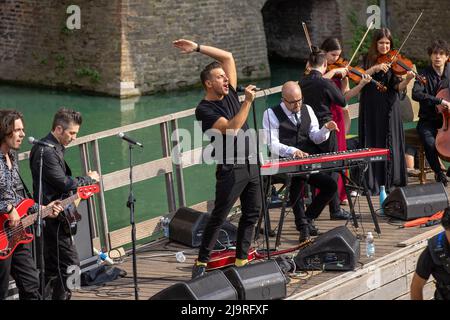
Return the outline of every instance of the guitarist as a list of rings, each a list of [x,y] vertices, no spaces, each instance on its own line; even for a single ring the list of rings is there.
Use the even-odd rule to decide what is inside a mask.
[[[14,151],[18,150],[25,136],[23,120],[23,114],[14,110],[0,110],[0,213],[8,213],[9,226],[14,227],[20,223],[20,217],[15,207],[24,199],[20,192],[23,188],[18,171],[18,163],[16,154]],[[9,258],[0,261],[0,300],[5,299],[8,292],[9,277],[10,275],[15,279],[19,292],[20,299],[31,299],[35,300],[40,299],[38,274],[31,253],[31,244],[19,244]],[[56,204],[51,203],[48,205],[53,205],[53,213],[49,217],[55,218],[63,208]],[[37,212],[39,205],[35,204],[30,211]]]
[[[88,172],[88,176],[72,177],[72,173],[64,158],[65,147],[75,140],[82,123],[81,113],[67,108],[60,108],[55,115],[51,132],[40,140],[54,145],[56,148],[44,147],[42,177],[43,205],[58,199],[65,198],[79,186],[93,184],[100,179],[97,172]],[[60,219],[47,219],[44,231],[44,258],[45,264],[46,286],[50,290],[46,294],[54,300],[63,300],[70,299],[71,293],[66,284],[67,274],[67,268],[72,265],[79,265],[79,259],[76,247],[72,237],[73,230],[67,226],[65,217]],[[35,145],[32,149],[30,155],[30,164],[33,181],[34,199],[38,200],[40,150],[41,146]],[[74,214],[76,210],[74,206],[68,206],[60,216]]]

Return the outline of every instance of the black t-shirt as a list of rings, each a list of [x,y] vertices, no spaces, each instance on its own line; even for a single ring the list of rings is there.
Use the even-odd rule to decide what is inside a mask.
[[[243,162],[248,158],[250,154],[256,154],[250,152],[250,145],[256,145],[248,143],[253,139],[245,134],[249,127],[246,121],[237,136],[223,135],[217,131],[211,136],[211,142],[215,148],[213,155],[217,161],[226,163]],[[204,133],[212,128],[214,124],[219,118],[223,117],[229,120],[233,119],[239,111],[241,107],[237,93],[233,87],[229,86],[229,94],[225,96],[222,100],[211,101],[205,100],[201,100],[195,111],[196,119],[201,122],[202,130]],[[215,143],[215,135],[220,135],[223,140],[223,144]],[[245,141],[244,145],[240,142],[238,146],[238,141]]]
[[[424,279],[428,279],[432,275],[437,282],[442,283],[446,285],[450,285],[450,273],[447,272],[442,265],[436,265],[433,261],[429,248],[427,247],[422,253],[419,258],[417,264],[416,268],[416,272],[420,277]],[[447,241],[445,241],[444,248],[447,252],[450,252],[449,245]]]

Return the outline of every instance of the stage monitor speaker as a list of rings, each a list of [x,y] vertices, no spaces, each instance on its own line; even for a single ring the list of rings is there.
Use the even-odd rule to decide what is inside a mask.
[[[238,300],[238,295],[236,290],[221,270],[216,270],[207,273],[203,276],[186,282],[177,283],[161,291],[149,299],[151,300]]]
[[[77,250],[81,264],[83,264],[85,260],[87,261],[94,256],[93,248],[92,235],[92,230],[90,218],[90,214],[87,201],[81,201],[77,209],[80,214],[82,218],[77,224],[77,231],[74,236],[74,240]],[[100,247],[96,249],[101,249]]]
[[[183,207],[178,209],[169,224],[169,236],[170,240],[176,241],[192,247],[200,247],[204,229],[211,214],[201,212],[190,208]],[[231,222],[226,221],[221,228],[219,235],[218,241],[223,244],[231,244],[236,241],[237,233],[237,227],[230,223]],[[223,245],[218,244],[218,247],[223,248]]]
[[[431,216],[437,212],[445,209],[449,205],[448,196],[446,189],[442,183],[438,182],[439,183],[434,183],[419,185],[414,185],[403,187],[393,189],[383,203],[383,209],[385,214],[403,220],[412,220],[418,218]]]
[[[303,249],[301,249],[295,258],[295,263],[300,270],[319,270],[342,271],[354,270],[359,259],[360,253],[360,242],[351,232],[346,226],[340,226],[331,230],[316,238],[311,245]]]
[[[240,300],[272,300],[285,298],[287,293],[286,284],[286,279],[279,266],[275,260],[270,260],[268,261],[247,265],[243,267],[233,267],[224,271],[225,275],[236,289]]]

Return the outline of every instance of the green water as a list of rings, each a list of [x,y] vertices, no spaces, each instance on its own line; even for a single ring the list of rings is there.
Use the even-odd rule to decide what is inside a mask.
[[[43,89],[37,89],[0,85],[0,108],[14,108],[24,113],[27,136],[32,136],[38,139],[44,136],[49,132],[54,114],[60,106],[66,106],[82,112],[83,120],[79,137],[105,130],[118,127],[195,107],[204,94],[202,88],[158,94],[123,101],[116,98],[94,96]],[[163,176],[134,184],[135,196],[137,200],[135,209],[137,222],[169,212],[166,197],[165,180]],[[183,170],[186,188],[186,202],[190,205],[214,198],[214,165],[198,165]],[[99,140],[103,174],[128,167],[128,145],[115,137]],[[129,134],[143,143],[144,149],[135,149],[133,153],[134,165],[157,159],[162,157],[159,125],[134,131]],[[110,231],[129,225],[129,213],[126,203],[128,195],[128,186],[106,192],[106,205]],[[283,62],[271,61],[272,78],[256,82],[257,87],[266,88],[280,85],[288,80],[297,80],[304,69],[304,65]],[[279,103],[280,95],[272,95],[266,99],[260,98],[256,100],[257,118],[257,126],[261,126],[262,114],[265,108]],[[67,149],[66,159],[72,169],[74,175],[80,174],[81,170],[79,151],[76,147]],[[193,131],[195,120],[193,116],[179,120],[179,127]],[[31,187],[31,175],[28,168],[28,161],[22,161],[20,166],[26,183]],[[20,151],[28,151],[32,147],[25,141]],[[249,124],[253,127],[253,119],[249,118]],[[249,83],[238,83],[244,85]]]

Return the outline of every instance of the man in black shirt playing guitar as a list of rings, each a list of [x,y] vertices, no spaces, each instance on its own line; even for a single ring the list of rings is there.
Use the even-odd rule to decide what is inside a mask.
[[[54,200],[65,198],[80,186],[94,183],[99,180],[98,172],[88,172],[88,176],[72,177],[72,173],[64,158],[65,147],[75,140],[82,123],[82,117],[80,113],[66,108],[60,108],[55,115],[51,132],[41,140],[55,146],[56,148],[44,147],[43,156],[42,181],[43,203],[44,205]],[[61,215],[61,219],[46,219],[46,224],[44,230],[44,251],[46,286],[53,291],[45,293],[54,300],[63,300],[70,299],[71,293],[66,283],[67,277],[67,267],[74,265],[79,265],[79,260],[77,250],[72,238],[74,232],[73,225],[68,225],[69,216],[77,215],[75,206],[68,206]],[[40,145],[35,145],[32,149],[30,155],[30,165],[33,179],[34,199],[38,201],[39,183]]]

